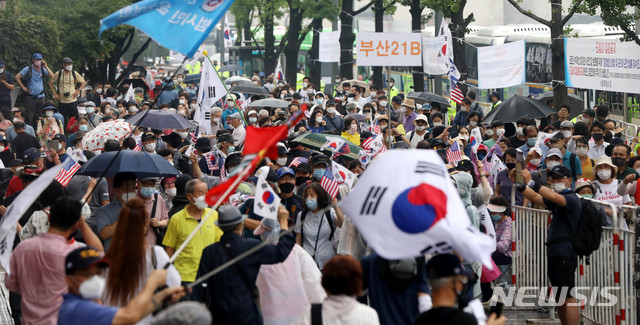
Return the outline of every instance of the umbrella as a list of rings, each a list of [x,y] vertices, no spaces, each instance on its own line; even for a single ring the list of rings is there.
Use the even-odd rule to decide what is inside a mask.
[[[224,83],[227,85],[231,85],[232,83],[245,84],[252,84],[252,81],[249,79],[245,77],[235,76],[231,77],[230,77],[224,80]]]
[[[128,84],[132,87],[136,88],[137,87],[143,88],[145,93],[148,92],[149,88],[149,87],[144,80],[145,79],[141,79],[137,78],[139,79],[126,79],[121,82],[121,85]]]
[[[345,118],[350,117],[354,119],[359,123],[366,122],[366,116],[363,114],[357,113],[353,113],[355,114],[350,114],[346,116],[345,117]]]
[[[269,96],[270,93],[263,87],[254,85],[244,84],[241,84],[234,86],[229,89],[230,92],[236,92],[248,94],[252,95]]]
[[[275,108],[285,108],[289,106],[290,102],[283,100],[271,98],[266,98],[268,99],[262,99],[254,101],[248,104],[248,107],[255,107],[262,108],[266,107]]]
[[[114,121],[103,122],[99,124],[92,130],[87,132],[82,139],[82,146],[83,150],[97,151],[104,149],[104,143],[106,140],[113,139],[120,141],[131,132],[131,127],[129,123],[121,119],[113,120]]]
[[[178,170],[174,167],[165,159],[159,155],[140,151],[126,150],[121,150],[118,155],[118,151],[106,152],[95,157],[86,162],[78,172],[78,174],[96,177],[104,176],[105,177],[115,177],[117,173],[126,172],[130,172],[135,174],[137,178],[154,177],[166,177],[179,175]],[[108,166],[115,157],[115,160],[107,170]]]
[[[201,74],[197,73],[199,74],[195,74],[189,75],[184,79],[184,83],[187,84],[195,84],[199,83],[201,78]]]
[[[147,127],[160,130],[171,129],[189,129],[194,125],[183,117],[176,113],[156,109],[152,109],[147,111],[145,117],[145,111],[141,111],[125,120],[132,125]]]
[[[229,71],[231,72],[244,70],[244,67],[239,65],[226,65],[217,70],[219,71],[217,72],[225,72]]]
[[[369,84],[361,80],[353,79],[349,80],[343,80],[339,85],[339,89],[342,89],[342,87],[344,83],[348,83],[351,86],[357,86],[365,88],[365,92],[363,93],[368,93],[369,91]]]
[[[292,142],[297,143],[303,146],[311,149],[318,150],[327,142],[327,138],[332,137],[339,137],[343,139],[349,146],[351,153],[341,156],[351,160],[359,159],[359,151],[361,150],[359,146],[343,138],[338,135],[319,133],[305,133],[295,138]],[[332,151],[326,150],[322,152],[330,156]]]
[[[531,119],[548,117],[551,114],[555,113],[555,111],[547,105],[537,100],[524,96],[516,95],[507,99],[501,104],[488,113],[482,121],[485,124],[489,124],[495,120],[499,120],[503,122],[516,122],[518,118],[525,117]]]
[[[570,107],[570,115],[569,120],[583,113],[584,107],[584,101],[578,96],[569,92],[566,104]],[[546,104],[547,100],[553,100],[553,91],[547,91],[537,96],[535,99],[540,101]],[[561,105],[553,103],[555,107],[559,107]]]
[[[445,98],[439,95],[433,93],[425,92],[410,92],[407,96],[407,98],[415,100],[417,104],[431,103],[436,102],[440,104],[444,107],[449,107],[450,105],[449,101]]]

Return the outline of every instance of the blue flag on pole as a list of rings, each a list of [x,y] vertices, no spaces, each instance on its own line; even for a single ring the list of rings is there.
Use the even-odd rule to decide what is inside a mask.
[[[192,57],[211,31],[231,5],[234,0],[144,0],[121,9],[101,20],[99,35],[106,30],[122,24],[130,25],[139,29],[164,47],[182,53],[188,57]]]

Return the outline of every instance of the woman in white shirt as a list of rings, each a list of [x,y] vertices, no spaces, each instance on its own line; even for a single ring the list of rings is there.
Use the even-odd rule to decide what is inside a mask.
[[[632,203],[630,197],[626,194],[622,196],[617,193],[619,182],[615,177],[617,174],[617,167],[612,162],[611,158],[606,156],[600,156],[596,161],[595,167],[596,171],[596,179],[594,183],[596,190],[594,195],[594,199],[613,204],[618,209],[623,205]],[[607,215],[607,221],[608,225],[613,225],[612,217],[613,213],[617,213],[617,211],[611,211],[611,209],[605,206],[605,211]]]

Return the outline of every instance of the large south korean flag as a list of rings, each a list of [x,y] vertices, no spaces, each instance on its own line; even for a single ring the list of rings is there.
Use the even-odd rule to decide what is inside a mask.
[[[376,158],[359,178],[357,183],[340,205],[341,209],[351,218],[364,238],[381,257],[388,259],[403,259],[431,253],[444,253],[453,250],[459,252],[468,262],[478,261],[491,268],[490,256],[495,249],[495,241],[472,226],[462,202],[440,157],[432,150],[411,149],[387,151]]]

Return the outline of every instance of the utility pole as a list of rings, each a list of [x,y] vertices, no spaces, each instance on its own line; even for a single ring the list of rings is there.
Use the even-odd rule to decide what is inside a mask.
[[[326,84],[325,89],[323,89],[326,95],[333,95],[333,91],[338,85],[335,81],[335,77],[337,76],[339,69],[339,62],[332,62],[330,71],[331,71],[330,80],[330,82]],[[334,32],[339,30],[339,20],[335,20],[333,21],[332,22],[332,31],[335,31]],[[338,7],[340,6],[339,1],[340,0],[332,0],[332,5]],[[326,87],[330,87],[329,91],[328,93]],[[321,74],[321,78],[323,77]]]
[[[440,75],[435,75],[434,78],[434,85],[433,92],[438,95],[442,95],[442,79]],[[439,36],[439,31],[442,20],[443,19],[441,11],[436,11],[435,14],[435,36]]]

